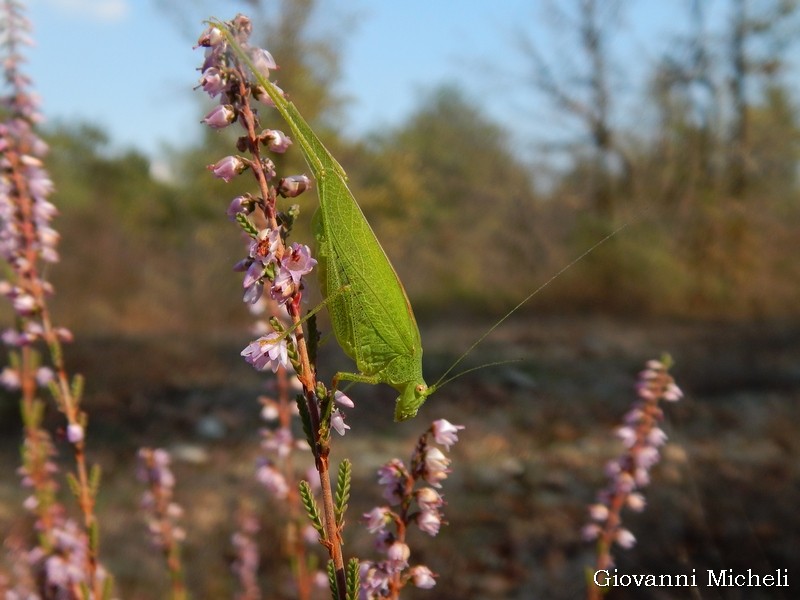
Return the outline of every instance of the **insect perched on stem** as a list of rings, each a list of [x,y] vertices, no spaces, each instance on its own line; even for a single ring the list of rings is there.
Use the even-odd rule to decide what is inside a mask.
[[[520,302],[481,336],[444,374],[434,385],[427,386],[422,373],[422,345],[418,326],[405,290],[388,258],[347,185],[347,177],[343,169],[318,138],[293,104],[284,97],[283,92],[256,69],[247,53],[221,23],[213,23],[223,31],[232,47],[248,66],[290,128],[317,182],[319,205],[313,220],[321,289],[337,341],[348,356],[354,360],[359,372],[338,372],[333,379],[335,384],[342,380],[375,384],[386,382],[400,392],[395,409],[395,420],[402,421],[414,417],[427,398],[451,379],[442,381],[480,342],[525,303],[565,271],[620,230],[612,232],[566,266]]]

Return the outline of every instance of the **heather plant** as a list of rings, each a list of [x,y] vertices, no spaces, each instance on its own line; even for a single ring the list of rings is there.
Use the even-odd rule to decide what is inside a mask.
[[[184,572],[181,556],[181,544],[186,535],[179,522],[183,514],[182,508],[173,499],[173,492],[175,485],[175,478],[170,468],[171,457],[164,449],[141,448],[139,452],[138,479],[147,485],[141,501],[143,511],[147,520],[147,527],[152,537],[153,545],[161,550],[165,558],[167,570],[170,576],[171,588],[171,599],[182,600],[187,597]]]
[[[658,426],[664,417],[660,402],[678,402],[683,394],[668,371],[672,360],[667,356],[659,360],[650,360],[640,374],[636,387],[637,398],[623,420],[624,424],[617,428],[616,434],[625,449],[623,454],[606,465],[606,473],[609,480],[608,485],[598,493],[596,503],[589,507],[590,523],[583,528],[584,539],[596,541],[596,563],[588,580],[588,599],[593,600],[602,598],[602,589],[596,578],[614,565],[611,550],[613,545],[630,550],[637,540],[631,531],[623,527],[621,514],[624,507],[636,512],[644,510],[646,503],[641,490],[650,483],[650,469],[660,460],[660,449],[667,440],[667,434]]]
[[[110,593],[112,580],[99,561],[99,529],[94,511],[100,476],[99,468],[88,464],[85,442],[87,416],[81,407],[83,383],[81,376],[70,377],[65,366],[62,345],[72,340],[72,333],[53,322],[48,302],[54,290],[46,275],[47,267],[58,261],[59,233],[50,225],[57,208],[48,200],[54,187],[42,162],[48,147],[34,130],[41,119],[29,77],[23,71],[23,47],[30,44],[30,25],[18,0],[6,0],[0,5],[6,93],[2,100],[5,117],[0,129],[0,250],[5,265],[0,291],[9,301],[14,313],[14,325],[2,332],[2,340],[8,351],[9,363],[0,376],[4,387],[20,392],[24,437],[20,472],[23,487],[31,491],[23,506],[34,515],[37,540],[36,547],[27,552],[26,559],[40,588],[53,597],[106,598]],[[70,447],[74,462],[73,470],[65,476],[80,511],[80,519],[75,521],[57,499],[58,482],[53,439],[41,425],[46,408],[41,393],[48,392],[65,421],[58,437]]]

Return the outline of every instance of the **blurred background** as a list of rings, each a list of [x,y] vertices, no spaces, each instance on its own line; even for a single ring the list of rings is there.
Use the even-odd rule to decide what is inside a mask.
[[[522,361],[465,377],[431,398],[413,423],[391,425],[393,390],[366,386],[355,388],[350,434],[334,450],[354,459],[359,497],[351,504],[351,550],[365,557],[372,551],[357,516],[381,500],[372,472],[395,454],[406,457],[429,420],[441,417],[466,425],[446,487],[449,524],[435,541],[416,539],[420,559],[442,575],[428,598],[580,598],[592,548],[579,539],[586,507],[603,481],[602,464],[620,450],[610,433],[632,400],[635,376],[646,360],[670,351],[686,401],[667,408],[671,443],[647,493],[649,508],[628,521],[640,544],[617,557],[624,572],[677,573],[693,568],[750,568],[762,572],[798,565],[800,478],[800,293],[798,165],[800,134],[800,3],[790,0],[620,0],[408,2],[89,0],[37,0],[29,2],[34,29],[29,71],[42,98],[51,175],[56,184],[62,259],[52,272],[56,318],[77,335],[67,357],[73,370],[86,374],[90,453],[106,468],[104,553],[125,598],[151,598],[165,579],[135,515],[139,494],[131,464],[138,445],[163,445],[177,452],[178,498],[189,512],[188,571],[197,597],[230,597],[227,543],[242,496],[266,512],[270,501],[251,478],[258,449],[258,396],[266,382],[237,356],[250,339],[240,277],[230,269],[243,255],[242,240],[224,214],[231,197],[250,188],[247,177],[227,185],[212,179],[205,166],[232,152],[236,132],[210,132],[198,123],[212,105],[196,91],[202,54],[192,49],[207,17],[231,18],[242,11],[254,20],[254,40],[270,50],[281,68],[274,76],[349,173],[352,189],[408,290],[421,326],[429,381],[511,307],[604,237],[626,226],[549,284],[472,354],[468,365],[508,358]],[[19,429],[16,403],[9,396],[0,406],[4,441],[0,523],[13,527],[22,496],[14,472]],[[791,593],[703,589],[697,595],[616,590],[612,598],[790,598]],[[275,543],[263,539],[265,597],[291,597]],[[295,239],[308,242],[314,196],[304,195]],[[329,343],[322,369],[347,367],[346,359]],[[283,172],[304,172],[301,156],[292,151]]]

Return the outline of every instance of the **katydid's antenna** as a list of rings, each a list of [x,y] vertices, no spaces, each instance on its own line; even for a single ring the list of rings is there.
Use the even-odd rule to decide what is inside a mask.
[[[630,221],[624,223],[591,246],[553,275],[511,309],[475,341],[444,373],[434,385],[434,388],[438,388],[456,377],[481,367],[477,367],[460,373],[454,377],[442,382],[452,371],[458,365],[488,336],[498,327],[522,306],[539,293],[551,283],[603,244],[626,228],[630,223]],[[497,363],[490,363],[483,366],[490,366]]]

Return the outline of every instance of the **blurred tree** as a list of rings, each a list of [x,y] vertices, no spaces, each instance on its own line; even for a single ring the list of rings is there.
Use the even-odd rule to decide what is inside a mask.
[[[596,0],[572,0],[571,2],[549,3],[548,8],[555,30],[576,39],[570,43],[571,52],[560,52],[556,60],[547,60],[532,37],[524,33],[519,36],[521,49],[531,63],[529,80],[535,90],[549,101],[561,114],[569,116],[580,124],[588,138],[589,158],[581,160],[589,169],[581,169],[591,207],[599,218],[611,219],[615,211],[613,181],[626,183],[631,177],[631,162],[621,142],[621,138],[613,122],[613,104],[616,99],[611,76],[615,69],[612,63],[610,41],[621,22],[622,0],[607,2]],[[580,61],[579,66],[572,62],[576,58]],[[582,154],[580,145],[577,156]]]
[[[762,78],[773,83],[786,66],[785,55],[797,39],[798,0],[760,0],[755,3],[750,0],[731,0],[732,14],[728,36],[728,81],[733,112],[729,137],[730,148],[728,163],[729,190],[733,197],[739,198],[744,196],[750,183],[752,168],[750,161],[751,139],[750,108],[752,101],[753,79]]]
[[[421,300],[436,301],[455,298],[480,304],[504,302],[520,293],[532,280],[532,268],[541,261],[543,253],[535,218],[536,210],[531,173],[516,158],[506,131],[491,121],[455,86],[443,86],[422,97],[418,108],[401,127],[373,137],[350,167],[356,194],[412,294]]]
[[[708,29],[705,16],[706,2],[694,0],[690,5],[691,33],[677,38],[655,70],[650,89],[659,117],[653,148],[648,148],[647,136],[639,136],[638,169],[647,173],[640,193],[663,200],[663,205],[674,212],[667,217],[675,222],[675,259],[685,261],[687,269],[693,274],[689,302],[698,310],[742,310],[742,305],[753,305],[752,298],[763,295],[763,284],[753,288],[761,273],[775,268],[763,259],[776,253],[765,249],[785,237],[780,231],[784,226],[765,217],[796,195],[796,169],[798,133],[797,113],[782,78],[787,66],[786,52],[793,41],[792,32],[796,30],[797,2],[778,0],[755,4],[740,0],[729,1],[728,18],[716,32]]]
[[[647,193],[672,209],[687,211],[700,190],[709,191],[719,185],[723,172],[719,167],[721,147],[720,138],[722,107],[720,87],[715,77],[713,60],[706,20],[706,3],[701,0],[693,0],[689,4],[690,32],[677,35],[654,70],[649,89],[657,115],[657,127],[654,150],[643,149],[637,156],[650,156],[653,160],[647,167],[647,176],[641,179],[650,184]],[[653,190],[652,181],[658,181],[658,187]]]

